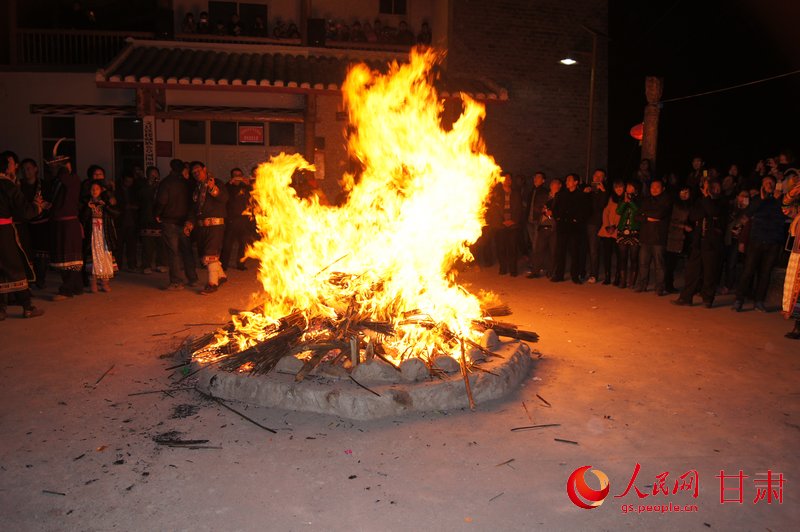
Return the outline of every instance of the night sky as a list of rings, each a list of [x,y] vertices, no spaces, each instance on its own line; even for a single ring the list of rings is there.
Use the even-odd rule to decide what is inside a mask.
[[[644,79],[648,74],[665,78],[663,100],[721,88],[800,69],[800,2],[793,0],[610,0],[609,83],[609,156],[611,177],[628,177],[635,171],[640,153],[638,142],[629,136],[630,127],[642,121],[644,102]],[[656,175],[672,171],[685,176],[695,153],[703,156],[709,165],[715,165],[724,173],[730,163],[738,163],[742,174],[748,174],[757,159],[775,155],[787,147],[800,157],[800,73],[789,77],[727,92],[662,105]]]

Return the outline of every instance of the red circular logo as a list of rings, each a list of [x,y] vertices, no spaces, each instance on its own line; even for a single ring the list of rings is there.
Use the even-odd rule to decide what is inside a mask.
[[[593,509],[599,506],[603,503],[609,492],[609,481],[607,476],[602,471],[595,469],[591,469],[591,464],[577,469],[572,473],[568,479],[566,488],[569,498],[576,506],[586,509]],[[585,474],[587,470],[590,470],[600,482],[600,489],[596,490],[592,488],[586,483]]]

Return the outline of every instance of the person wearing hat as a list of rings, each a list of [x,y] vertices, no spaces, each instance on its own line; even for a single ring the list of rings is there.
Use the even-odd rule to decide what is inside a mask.
[[[62,283],[52,301],[61,301],[83,293],[83,281],[82,276],[83,264],[82,229],[79,217],[81,182],[79,177],[73,172],[69,161],[56,162],[57,169],[52,201],[51,216],[51,238],[50,267],[61,272]]]
[[[28,275],[32,276],[33,268],[31,262],[21,245],[14,222],[33,218],[42,212],[45,204],[39,196],[35,202],[28,202],[12,177],[18,160],[15,153],[7,151],[0,154],[0,322],[6,318],[6,307],[9,303],[9,296],[13,294],[16,303],[23,307],[23,317],[30,318],[43,315],[43,310],[35,307],[31,304],[31,295],[28,284]]]

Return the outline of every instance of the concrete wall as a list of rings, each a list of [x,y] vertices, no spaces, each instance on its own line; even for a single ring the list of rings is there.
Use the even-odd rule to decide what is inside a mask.
[[[590,68],[587,55],[578,58],[587,60],[568,68],[558,62],[569,50],[591,51],[591,36],[580,24],[608,33],[608,6],[606,0],[499,0],[491,3],[477,0],[453,0],[448,69],[476,76],[486,75],[509,90],[509,102],[488,105],[484,132],[488,150],[506,171],[530,175],[537,170],[544,170],[548,175],[562,177],[569,172],[584,173],[587,139]],[[594,133],[593,167],[607,165],[608,141],[607,126],[608,113],[607,42],[599,38]]]
[[[40,161],[51,154],[41,154],[41,115],[30,114],[30,104],[59,104],[134,105],[134,91],[99,89],[95,86],[94,74],[76,73],[38,73],[4,72],[0,79],[0,112],[4,118],[4,127],[0,129],[0,147],[16,151],[21,158],[30,157]],[[113,167],[113,119],[109,116],[78,116],[75,120],[78,175],[85,175],[86,168],[92,164],[99,164],[111,172]]]

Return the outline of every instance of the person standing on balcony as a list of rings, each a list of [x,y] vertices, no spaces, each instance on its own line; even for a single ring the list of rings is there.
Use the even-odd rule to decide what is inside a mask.
[[[191,12],[187,12],[184,17],[181,28],[181,32],[185,34],[190,34],[195,33],[196,29],[194,14]]]
[[[197,184],[193,196],[193,207],[188,220],[184,227],[184,234],[189,235],[194,231],[194,237],[198,247],[198,253],[203,264],[208,269],[208,282],[200,294],[207,295],[216,292],[221,284],[227,281],[227,277],[221,265],[220,258],[224,237],[228,195],[227,189],[210,176],[206,166],[201,162],[195,161],[190,164],[190,173]]]

